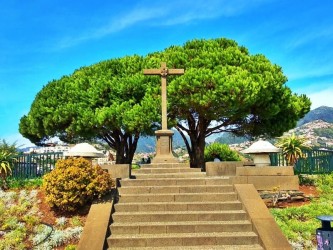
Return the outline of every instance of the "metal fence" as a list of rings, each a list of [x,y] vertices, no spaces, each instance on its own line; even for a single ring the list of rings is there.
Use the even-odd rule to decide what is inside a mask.
[[[333,173],[333,151],[329,150],[307,150],[303,152],[305,157],[298,160],[295,165],[295,173],[300,174],[316,174]],[[271,166],[286,166],[287,164],[284,156],[280,153],[275,153],[270,155],[271,161]]]
[[[33,178],[40,177],[49,172],[54,168],[57,160],[63,157],[63,152],[56,152],[54,153],[31,154],[25,154],[13,157],[12,164],[13,164],[12,173],[12,178]]]

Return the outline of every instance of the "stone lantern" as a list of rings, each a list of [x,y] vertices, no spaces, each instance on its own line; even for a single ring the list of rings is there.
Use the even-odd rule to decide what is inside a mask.
[[[280,152],[280,149],[271,144],[270,142],[259,139],[258,141],[254,143],[248,148],[240,152],[243,152],[241,153],[249,154],[253,156],[253,161],[255,165],[256,166],[261,167],[266,166],[270,166],[271,164],[270,160],[269,153],[275,153]]]
[[[86,158],[91,160],[95,158],[102,158],[106,156],[101,152],[91,145],[87,143],[80,143],[78,144],[77,144],[69,150],[70,151],[64,153],[64,156],[67,157],[81,157]]]

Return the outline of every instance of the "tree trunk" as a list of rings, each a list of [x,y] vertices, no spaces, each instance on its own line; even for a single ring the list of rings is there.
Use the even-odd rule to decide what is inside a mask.
[[[113,131],[113,133],[111,134],[104,135],[103,138],[106,141],[110,147],[116,151],[116,164],[131,164],[137,147],[137,145],[139,138],[139,133],[136,133],[132,138],[132,135],[127,133],[123,133],[120,131]]]
[[[123,149],[122,147],[117,147],[119,148],[115,148],[116,152],[116,164],[125,164],[125,159]]]
[[[133,160],[134,155],[136,150],[138,141],[140,136],[140,133],[137,133],[133,135],[133,138],[132,135],[129,135],[128,151],[127,155],[128,160],[128,164],[131,164]]]
[[[204,148],[205,150],[205,138],[204,136],[200,136],[196,137],[192,135],[190,135],[191,142],[192,148],[191,152],[189,152],[190,160],[190,164],[191,168],[201,168],[202,171],[205,171]]]
[[[201,168],[202,171],[205,171],[204,151],[205,147],[205,140],[206,130],[210,122],[203,119],[196,120],[190,113],[187,120],[188,128],[185,127],[178,123],[176,127],[181,134],[183,138],[189,154],[190,160],[190,168]],[[190,144],[188,141],[183,132],[183,129],[187,133],[190,138]]]

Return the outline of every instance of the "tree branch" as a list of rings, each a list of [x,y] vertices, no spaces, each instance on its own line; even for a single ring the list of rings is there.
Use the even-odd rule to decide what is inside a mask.
[[[102,139],[107,142],[107,143],[111,148],[115,149],[116,145],[114,138],[111,137],[108,133],[104,133],[102,136]]]
[[[195,128],[196,123],[195,119],[190,111],[189,112],[189,113],[187,117],[189,118],[187,118],[189,129],[189,130],[193,130],[192,131],[196,130],[196,126]]]
[[[178,127],[182,130],[186,131],[188,134],[189,130],[190,129],[185,128],[184,126],[179,123],[177,123],[176,128],[178,131],[177,127]]]
[[[178,123],[176,127],[176,128],[178,132],[179,132],[183,139],[185,143],[187,150],[189,153],[193,151],[192,150],[188,141],[185,135],[181,129],[182,126],[178,126]]]

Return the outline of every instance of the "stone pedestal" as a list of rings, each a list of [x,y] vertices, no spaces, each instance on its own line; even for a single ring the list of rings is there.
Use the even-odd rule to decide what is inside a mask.
[[[152,163],[178,163],[178,159],[175,158],[172,153],[172,137],[174,133],[172,130],[159,130],[155,132],[157,140],[156,145],[156,156],[153,158]]]
[[[256,167],[259,167],[270,166],[271,164],[270,158],[268,153],[255,153],[257,154],[253,154],[253,161]]]

